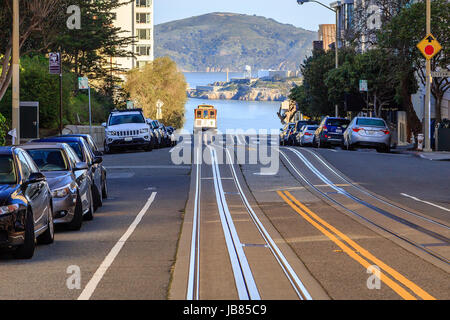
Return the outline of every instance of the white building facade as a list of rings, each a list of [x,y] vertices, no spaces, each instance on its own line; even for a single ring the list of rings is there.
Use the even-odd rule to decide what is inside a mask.
[[[127,4],[122,6],[116,10],[116,14],[115,27],[119,27],[124,31],[123,36],[131,37],[135,37],[136,43],[130,46],[127,50],[134,52],[137,58],[121,58],[123,57],[114,58],[114,62],[118,67],[126,70],[130,70],[137,67],[142,67],[146,64],[154,60],[154,0],[135,0],[131,2],[127,0],[123,0],[123,3],[130,2]]]

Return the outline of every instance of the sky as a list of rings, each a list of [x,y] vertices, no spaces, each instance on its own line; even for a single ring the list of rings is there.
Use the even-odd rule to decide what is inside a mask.
[[[156,24],[182,19],[213,12],[228,12],[262,16],[267,18],[271,18],[282,23],[289,24],[309,30],[318,31],[318,24],[331,24],[335,23],[335,14],[331,11],[323,7],[316,3],[307,3],[302,5],[298,5],[296,0],[198,0],[154,0],[154,19]],[[335,1],[324,0],[321,2],[327,5]]]

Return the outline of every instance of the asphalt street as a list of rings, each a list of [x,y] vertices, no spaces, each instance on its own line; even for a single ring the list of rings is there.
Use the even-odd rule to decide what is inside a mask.
[[[151,152],[126,152],[104,156],[104,165],[107,169],[109,197],[95,214],[93,221],[85,221],[81,230],[74,232],[58,227],[53,245],[38,246],[33,259],[21,261],[4,251],[0,256],[0,299],[134,299],[138,300],[193,299],[284,299],[450,299],[449,259],[450,255],[450,162],[425,160],[409,154],[381,154],[370,151],[352,151],[273,146],[271,161],[278,162],[273,172],[260,170],[271,165],[266,161],[249,162],[249,154],[260,150],[264,143],[254,137],[240,137],[233,140],[232,152],[227,152],[221,144],[210,142],[191,147],[189,138],[175,148],[156,149]],[[185,146],[187,163],[173,162],[180,159],[180,150]],[[239,160],[239,151],[247,155]]]

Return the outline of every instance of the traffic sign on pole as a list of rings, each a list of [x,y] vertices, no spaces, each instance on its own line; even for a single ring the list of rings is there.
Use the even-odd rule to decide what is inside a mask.
[[[442,48],[440,44],[430,32],[426,37],[417,44],[417,47],[421,52],[427,60],[429,60],[435,56]]]
[[[49,70],[50,74],[57,74],[57,75],[61,74],[61,57],[59,52],[54,53],[54,52],[50,53],[49,54]]]
[[[359,80],[359,91],[362,92],[367,92],[368,90],[368,84],[367,80]]]

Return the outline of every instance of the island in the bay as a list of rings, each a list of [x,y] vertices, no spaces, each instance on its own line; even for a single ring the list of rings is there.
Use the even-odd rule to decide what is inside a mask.
[[[204,86],[198,86],[195,88],[187,88],[187,97],[214,100],[220,100],[224,99],[229,100],[256,101],[286,101],[292,88],[301,84],[301,79],[298,71],[282,71],[260,70],[257,76],[252,77],[251,75],[241,78],[230,79],[229,81],[221,82],[217,82]]]

